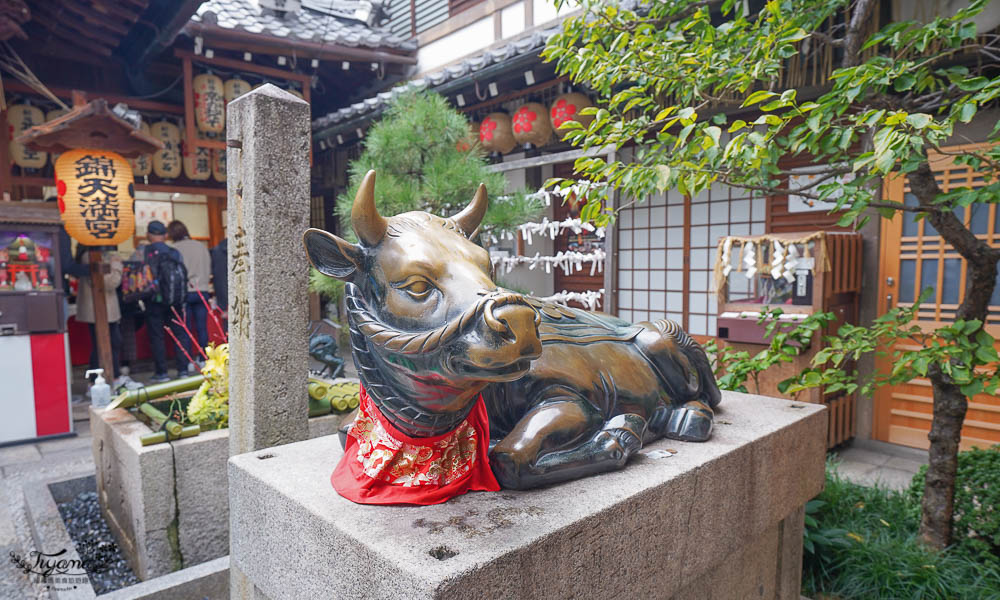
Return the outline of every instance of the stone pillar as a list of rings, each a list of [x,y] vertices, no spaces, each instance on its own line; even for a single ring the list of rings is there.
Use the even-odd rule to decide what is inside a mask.
[[[309,154],[311,126],[309,104],[269,83],[230,102],[227,111],[228,252],[229,286],[230,397],[229,456],[308,439],[308,404],[307,393],[308,262],[300,238],[309,224],[310,176]],[[232,598],[255,598],[255,586],[235,567],[230,570],[230,593]]]
[[[228,190],[230,369],[230,456],[308,438],[307,368],[308,263],[300,237],[309,225],[309,169],[310,105],[273,85],[263,85],[228,104],[227,144]]]

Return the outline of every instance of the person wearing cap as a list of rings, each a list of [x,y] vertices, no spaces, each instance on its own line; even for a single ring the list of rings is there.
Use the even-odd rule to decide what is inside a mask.
[[[152,383],[166,382],[170,379],[167,371],[165,326],[169,326],[175,337],[179,340],[185,339],[185,334],[181,326],[173,322],[174,317],[169,307],[154,301],[144,301],[147,330],[154,362],[154,374],[150,381]],[[166,253],[181,263],[183,259],[177,250],[166,244],[167,228],[160,220],[152,220],[147,226],[147,244],[140,245],[130,259],[148,262],[148,258],[158,253]],[[187,360],[172,338],[170,342],[175,354],[175,364],[179,378],[187,371]]]

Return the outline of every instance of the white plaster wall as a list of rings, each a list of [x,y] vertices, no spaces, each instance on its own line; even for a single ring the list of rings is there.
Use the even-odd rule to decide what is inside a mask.
[[[525,30],[525,16],[524,3],[520,2],[504,8],[501,12],[501,34],[503,38],[508,38],[516,35]]]
[[[493,16],[489,15],[463,28],[430,43],[418,49],[417,55],[418,65],[418,72],[426,72],[485,48],[494,42],[494,31]]]

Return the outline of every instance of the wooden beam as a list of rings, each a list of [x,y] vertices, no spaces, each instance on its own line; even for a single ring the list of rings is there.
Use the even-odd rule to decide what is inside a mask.
[[[221,57],[214,57],[210,59],[196,55],[188,51],[176,49],[173,55],[184,60],[193,61],[201,64],[212,65],[240,71],[248,72],[275,78],[301,82],[304,88],[311,80],[311,76],[275,68],[261,66],[249,62]]]
[[[225,197],[227,192],[225,184],[220,184],[220,187],[209,187],[185,185],[148,184],[136,183],[134,188],[138,191],[156,192],[177,193],[181,193],[195,195],[200,195],[220,197]]]
[[[553,87],[563,82],[568,80],[568,76],[561,76],[550,80],[504,94],[499,95],[489,100],[458,109],[466,113],[472,112],[485,107],[501,104],[530,94],[535,92]]]
[[[193,153],[198,141],[195,131],[194,101],[193,80],[192,65],[189,58],[182,58],[183,82],[184,114],[184,135],[183,146],[190,149]]]
[[[61,6],[54,9],[51,7],[42,4],[35,7],[40,17],[53,21],[70,30],[80,35],[91,39],[100,44],[107,45],[112,48],[116,48],[120,42],[120,38],[111,32],[104,33],[89,25],[82,24],[80,18],[66,13],[66,6]]]
[[[226,193],[225,184],[219,184],[219,187],[196,186],[181,183],[175,184],[145,184],[137,181],[134,186],[137,191],[151,192],[182,193],[186,194],[225,197]],[[37,187],[46,186],[51,187],[55,185],[54,178],[37,176],[19,176],[13,175],[8,177],[12,185]]]
[[[128,34],[131,28],[123,23],[107,18],[99,18],[95,16],[95,12],[91,10],[83,8],[79,4],[72,2],[60,3],[61,7],[94,26],[105,29],[122,36]]]
[[[244,31],[224,29],[216,25],[208,25],[201,23],[191,22],[186,27],[186,31],[193,35],[202,35],[207,46],[221,47],[227,43],[239,43],[241,49],[246,50],[248,44],[256,45],[258,53],[277,53],[286,55],[294,51],[296,55],[308,58],[327,58],[337,60],[355,60],[365,62],[379,62],[389,64],[415,65],[417,61],[416,57],[409,54],[399,53],[388,50],[380,50],[346,46],[338,44],[281,38],[265,34],[257,34]]]
[[[138,99],[127,96],[108,94],[98,91],[90,90],[85,92],[94,97],[101,97],[107,100],[110,106],[122,102],[128,104],[130,108],[134,109],[175,114],[184,114],[183,106],[153,101]],[[38,95],[36,91],[20,81],[12,80],[4,80],[3,85],[6,90],[25,94]],[[64,100],[72,100],[72,89],[52,86],[48,88],[58,97]]]
[[[67,42],[72,46],[76,46],[83,50],[93,52],[102,56],[110,57],[112,53],[112,49],[75,36],[70,33],[63,30],[56,24],[48,21],[41,21],[43,27],[49,30],[50,34]]]

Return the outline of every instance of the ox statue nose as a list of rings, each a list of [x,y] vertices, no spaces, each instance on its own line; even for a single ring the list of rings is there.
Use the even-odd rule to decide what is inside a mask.
[[[533,360],[541,355],[542,350],[537,328],[539,319],[537,312],[529,306],[522,304],[505,304],[486,313],[485,318],[487,325],[509,344],[516,354],[516,359],[526,359]]]

